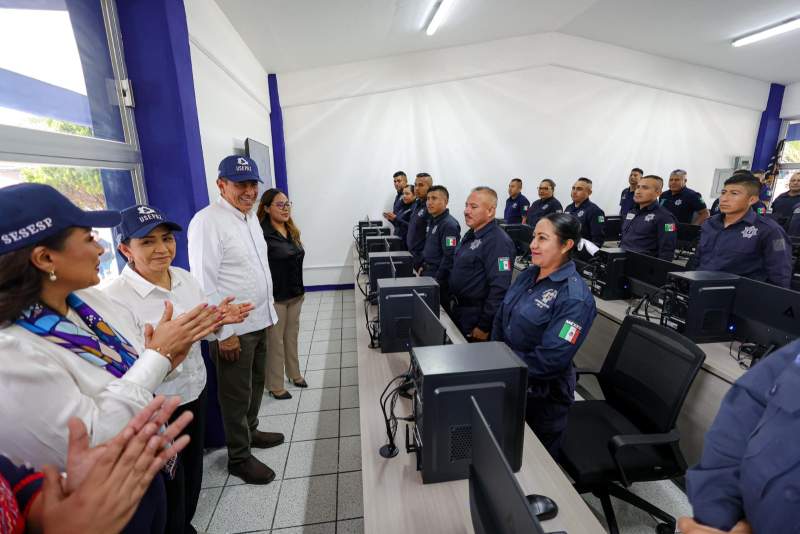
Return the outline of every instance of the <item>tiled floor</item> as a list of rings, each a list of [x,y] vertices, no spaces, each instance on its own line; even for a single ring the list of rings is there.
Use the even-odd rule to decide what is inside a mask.
[[[198,530],[214,533],[335,534],[359,534],[363,532],[363,520],[358,384],[356,364],[354,291],[308,293],[302,309],[299,342],[300,364],[310,388],[298,389],[286,383],[294,398],[279,401],[264,395],[260,412],[260,430],[284,432],[287,442],[275,448],[263,450],[254,449],[252,453],[276,471],[276,481],[266,486],[248,485],[227,473],[227,454],[225,448],[207,452],[205,459],[203,489],[193,523]]]

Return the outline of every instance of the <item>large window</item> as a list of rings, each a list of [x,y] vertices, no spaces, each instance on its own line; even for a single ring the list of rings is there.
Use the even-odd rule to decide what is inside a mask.
[[[0,188],[22,182],[46,183],[55,187],[83,209],[121,209],[137,202],[145,202],[141,161],[115,8],[113,0],[3,0],[0,4]],[[109,250],[101,260],[104,275],[117,271],[111,230],[101,230],[97,234],[98,242]]]

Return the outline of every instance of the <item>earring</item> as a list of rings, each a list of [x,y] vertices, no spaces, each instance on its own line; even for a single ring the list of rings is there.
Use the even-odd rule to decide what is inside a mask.
[[[49,279],[52,283],[53,282],[57,281],[57,277],[54,271],[52,269],[49,273]]]

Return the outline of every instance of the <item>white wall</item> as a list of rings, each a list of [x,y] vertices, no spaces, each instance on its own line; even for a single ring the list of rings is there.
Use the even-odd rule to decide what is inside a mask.
[[[787,86],[784,95],[780,117],[786,119],[791,118],[796,118],[800,117],[800,82]]]
[[[306,247],[306,284],[351,283],[351,226],[366,213],[376,217],[392,200],[391,173],[402,168],[410,175],[425,170],[451,191],[451,210],[465,229],[461,208],[470,188],[480,184],[494,186],[501,195],[501,211],[509,178],[518,175],[526,179],[526,193],[535,197],[535,183],[545,176],[557,181],[556,197],[567,203],[569,187],[577,176],[590,176],[595,182],[594,200],[609,213],[617,212],[617,199],[632,166],[665,176],[676,166],[688,170],[690,185],[708,196],[715,168],[730,166],[732,155],[752,154],[759,121],[770,88],[767,83],[583,39],[557,34],[544,34],[280,75],[290,192]]]
[[[218,165],[222,158],[233,153],[243,153],[245,138],[250,137],[270,147],[270,154],[272,145],[269,117],[269,102],[266,73],[214,0],[193,0],[185,2],[190,42],[190,48],[202,145],[210,200],[214,202],[219,196],[218,189],[215,183]]]

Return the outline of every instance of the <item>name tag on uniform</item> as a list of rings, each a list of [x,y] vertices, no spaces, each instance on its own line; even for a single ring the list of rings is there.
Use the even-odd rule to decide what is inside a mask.
[[[632,220],[635,216],[636,215],[632,212],[628,212],[626,215],[626,220]]]

